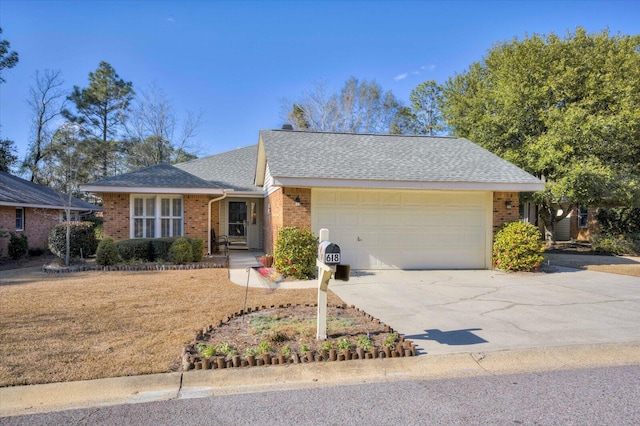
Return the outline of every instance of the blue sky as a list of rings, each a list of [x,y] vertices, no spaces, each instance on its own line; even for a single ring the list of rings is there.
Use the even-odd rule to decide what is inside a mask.
[[[361,79],[374,80],[406,103],[412,89],[425,80],[442,82],[477,61],[496,43],[529,34],[554,32],[562,35],[580,25],[592,33],[608,28],[612,33],[635,34],[640,33],[640,1],[261,1],[255,2],[201,1],[13,0],[0,0],[0,24],[3,36],[20,55],[20,62],[14,69],[4,71],[5,83],[0,85],[0,136],[15,141],[22,159],[29,142],[29,111],[26,100],[36,70],[61,70],[66,88],[87,86],[89,72],[94,71],[102,60],[110,63],[124,80],[133,82],[134,89],[145,89],[153,82],[165,91],[179,115],[188,110],[204,112],[204,122],[195,141],[200,157],[256,143],[259,129],[281,128],[281,98],[293,99],[319,81],[324,81],[337,90],[351,76]]]

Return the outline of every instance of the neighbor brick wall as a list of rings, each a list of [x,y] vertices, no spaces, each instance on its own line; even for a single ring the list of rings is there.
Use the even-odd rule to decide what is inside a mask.
[[[598,232],[599,228],[597,217],[598,209],[594,208],[587,208],[587,228],[578,228],[578,209],[576,206],[571,213],[570,220],[570,237],[578,241],[589,241],[590,237],[594,234]]]
[[[105,237],[109,237],[116,241],[130,238],[130,194],[126,193],[102,193],[103,203],[104,231]]]
[[[53,226],[59,223],[61,210],[25,208],[25,227],[24,231],[16,231],[15,226],[15,215],[16,207],[12,206],[0,206],[0,228],[9,231],[14,232],[18,235],[25,235],[27,238],[28,248],[46,248],[46,243],[48,235]],[[3,257],[8,256],[8,251],[9,235],[0,239],[0,251]]]
[[[493,234],[505,223],[519,220],[519,192],[494,192],[493,195]],[[506,201],[511,201],[511,209],[506,209]]]

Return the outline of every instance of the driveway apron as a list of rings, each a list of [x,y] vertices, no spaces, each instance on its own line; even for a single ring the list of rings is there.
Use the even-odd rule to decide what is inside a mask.
[[[508,273],[482,270],[464,271],[353,271],[349,282],[331,281],[329,288],[348,304],[353,305],[369,313],[416,343],[421,353],[438,354],[601,343],[640,342],[640,278],[559,267],[556,273]]]

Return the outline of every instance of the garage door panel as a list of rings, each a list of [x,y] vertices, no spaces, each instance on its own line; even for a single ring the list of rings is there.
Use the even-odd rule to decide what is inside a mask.
[[[312,194],[312,219],[315,232],[324,227],[329,228],[331,240],[341,246],[344,264],[350,264],[353,269],[440,269],[485,268],[486,254],[486,217],[490,212],[487,193],[451,193],[428,191],[378,191],[313,189]],[[324,192],[333,193],[333,196],[325,196]]]

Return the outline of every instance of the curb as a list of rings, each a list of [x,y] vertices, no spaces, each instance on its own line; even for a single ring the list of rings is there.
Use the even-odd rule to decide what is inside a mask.
[[[490,352],[450,354],[446,355],[423,355],[415,357],[302,364],[226,370],[204,370],[70,382],[0,388],[0,417],[40,413],[90,407],[250,393],[280,390],[302,389],[375,382],[385,382],[414,379],[425,380],[524,373],[631,365],[640,365],[640,342],[539,348]]]

